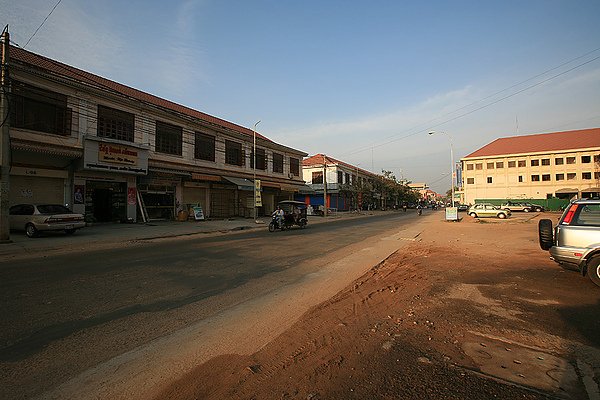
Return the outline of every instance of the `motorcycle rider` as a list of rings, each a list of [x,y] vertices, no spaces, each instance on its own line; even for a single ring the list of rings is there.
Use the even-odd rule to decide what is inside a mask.
[[[422,215],[422,206],[419,204],[417,207],[417,213],[419,216]]]
[[[284,214],[283,208],[282,210],[280,206],[277,206],[277,209],[272,213],[272,217],[275,217],[278,224],[278,227],[281,228],[283,224]]]

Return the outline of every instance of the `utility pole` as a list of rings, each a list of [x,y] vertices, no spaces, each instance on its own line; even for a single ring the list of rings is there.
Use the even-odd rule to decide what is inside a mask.
[[[0,243],[5,243],[10,242],[10,237],[9,220],[8,216],[9,212],[9,184],[10,162],[9,115],[8,94],[10,85],[9,79],[10,42],[9,38],[8,25],[4,29],[0,39],[2,43],[2,54],[0,84],[0,147]]]
[[[326,217],[328,216],[327,197],[327,171],[326,156],[327,155],[323,154],[323,172],[324,202],[324,216]]]

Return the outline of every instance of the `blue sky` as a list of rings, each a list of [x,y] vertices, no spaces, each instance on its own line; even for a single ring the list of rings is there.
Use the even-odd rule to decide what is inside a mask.
[[[63,0],[26,47],[26,49],[250,128],[260,119],[259,131],[274,141],[314,154],[323,153],[375,172],[385,169],[415,182],[427,182],[435,191],[444,192],[449,188],[450,150],[448,138],[452,138],[456,160],[499,137],[586,128],[600,127],[600,59],[600,0],[456,1],[309,1],[274,0],[100,1]],[[22,48],[55,5],[58,0],[0,0],[0,24],[10,24],[11,39]],[[447,133],[429,136],[431,130]]]

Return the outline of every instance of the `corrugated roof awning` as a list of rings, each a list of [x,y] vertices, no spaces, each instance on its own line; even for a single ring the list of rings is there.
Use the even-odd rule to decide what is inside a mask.
[[[577,193],[579,192],[578,189],[574,188],[564,188],[562,189],[556,190],[555,193],[560,194],[573,193]]]
[[[243,178],[238,178],[232,177],[222,176],[222,178],[237,186],[238,190],[245,190],[252,191],[254,188],[254,183],[251,181],[247,179]]]
[[[311,186],[307,185],[302,185],[297,188],[297,189],[300,194],[315,194],[316,192]]]
[[[191,177],[191,173],[187,171],[177,170],[165,168],[150,166],[148,168],[149,171],[161,173],[187,177]]]

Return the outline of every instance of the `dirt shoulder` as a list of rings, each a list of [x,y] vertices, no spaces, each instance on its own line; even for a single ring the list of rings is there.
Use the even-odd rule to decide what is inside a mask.
[[[201,365],[160,394],[156,399],[338,399],[413,398],[476,399],[599,398],[600,366],[600,289],[576,273],[559,269],[537,245],[537,217],[530,215],[499,221],[478,222],[468,217],[458,223],[444,223],[442,213],[432,216],[418,239],[394,254],[334,297],[310,310],[291,328],[251,356],[229,355],[217,357]]]

